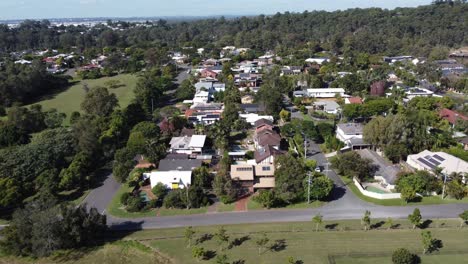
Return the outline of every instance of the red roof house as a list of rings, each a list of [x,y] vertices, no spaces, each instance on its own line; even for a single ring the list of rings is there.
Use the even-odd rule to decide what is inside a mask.
[[[463,121],[467,121],[468,119],[468,117],[462,114],[452,110],[445,108],[444,108],[439,111],[439,116],[444,119],[446,120],[453,125],[455,125],[456,124],[458,120]]]

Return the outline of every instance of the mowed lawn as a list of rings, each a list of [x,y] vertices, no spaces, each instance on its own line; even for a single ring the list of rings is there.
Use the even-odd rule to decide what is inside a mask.
[[[65,123],[68,124],[71,113],[75,111],[81,111],[80,105],[85,95],[85,90],[82,88],[85,83],[90,89],[99,86],[105,87],[105,83],[110,80],[116,80],[120,81],[122,85],[115,89],[109,89],[110,92],[115,94],[119,102],[120,107],[126,107],[134,97],[134,90],[137,80],[137,75],[127,74],[122,74],[111,77],[105,77],[94,80],[81,80],[65,90],[59,93],[49,96],[43,100],[35,103],[42,105],[44,110],[55,108],[60,112],[66,113],[67,117]]]
[[[146,248],[138,243],[132,242],[127,242],[119,241],[119,242],[107,244],[100,247],[82,251],[68,251],[57,254],[51,257],[38,259],[10,257],[0,255],[0,264],[48,264],[52,263],[71,264],[172,264],[169,260],[153,251],[149,248]]]
[[[306,263],[391,263],[391,254],[396,248],[404,247],[419,255],[422,253],[421,230],[411,230],[407,222],[402,221],[402,226],[406,229],[361,231],[353,229],[359,227],[359,221],[339,221],[337,226],[347,226],[353,230],[347,231],[328,231],[314,232],[314,224],[307,223],[262,224],[225,226],[231,241],[235,239],[246,239],[240,245],[227,249],[222,250],[219,242],[214,237],[198,245],[208,251],[212,251],[212,255],[226,254],[231,262],[243,260],[247,263],[263,263],[274,264],[287,263],[287,259],[291,256]],[[130,235],[129,239],[140,239],[162,254],[171,258],[175,264],[196,263],[191,251],[184,238],[184,229],[172,229],[141,231]],[[428,256],[422,256],[423,263],[465,263],[468,256],[468,228],[460,229],[453,227],[441,229],[430,228],[434,238],[442,240],[444,247],[438,252]],[[270,246],[276,241],[284,241],[283,245],[274,250],[264,250],[261,255],[255,242],[258,238],[261,231],[266,231]],[[197,237],[207,234],[215,234],[219,227],[194,227]],[[199,263],[216,263],[214,258]],[[450,220],[450,226],[454,226],[454,220]],[[333,224],[331,221],[324,224]]]

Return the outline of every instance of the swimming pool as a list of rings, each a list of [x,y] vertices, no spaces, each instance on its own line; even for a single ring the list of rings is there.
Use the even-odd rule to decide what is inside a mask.
[[[379,188],[372,186],[367,186],[366,189],[368,191],[376,193],[384,194],[389,193]]]

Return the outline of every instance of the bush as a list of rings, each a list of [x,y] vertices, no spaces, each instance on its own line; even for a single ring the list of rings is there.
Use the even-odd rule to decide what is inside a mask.
[[[245,155],[246,159],[249,160],[254,159],[254,151],[247,151]]]
[[[169,190],[163,183],[159,183],[152,188],[152,192],[157,198],[157,200],[163,200],[167,194]]]
[[[124,192],[120,198],[120,203],[126,206],[128,203],[128,201],[131,196],[131,194],[127,192],[125,194]]]
[[[395,264],[415,264],[419,262],[417,256],[413,254],[408,250],[404,248],[400,248],[396,250],[395,250],[392,255],[392,262]]]
[[[260,204],[268,209],[275,206],[277,204],[277,200],[275,196],[274,191],[270,190],[260,190],[258,194],[258,195],[253,197],[253,201],[254,201]]]
[[[129,212],[137,212],[141,211],[144,207],[145,205],[143,201],[140,197],[132,196],[130,196],[127,201],[127,203],[126,210]]]
[[[182,192],[180,192],[184,190],[171,190],[165,197],[163,203],[164,207],[167,208],[179,208],[181,209],[186,207],[186,205],[183,200],[181,196],[182,196]]]

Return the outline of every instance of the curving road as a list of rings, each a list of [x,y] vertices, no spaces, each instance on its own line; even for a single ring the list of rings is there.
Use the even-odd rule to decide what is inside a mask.
[[[417,207],[421,210],[423,217],[432,219],[443,218],[455,218],[463,211],[468,209],[468,204],[427,205],[421,206],[381,206],[371,204],[361,200],[352,193],[336,174],[333,170],[328,170],[324,172],[335,182],[335,188],[332,197],[332,201],[323,207],[311,209],[287,209],[216,213],[195,215],[162,217],[157,217],[122,219],[113,217],[108,214],[108,222],[112,228],[119,229],[146,229],[169,228],[191,226],[218,225],[256,223],[310,221],[313,216],[319,213],[323,215],[325,219],[331,220],[348,219],[361,219],[365,210],[370,210],[373,218],[405,218]],[[104,212],[106,207],[119,187],[119,186],[110,174],[103,185],[92,192],[85,201],[91,206],[97,207],[99,211]],[[309,152],[311,158],[317,160],[320,165],[325,167],[327,160],[316,144],[311,144]]]
[[[332,201],[320,208],[310,209],[291,209],[269,210],[242,212],[230,212],[180,216],[158,217],[123,219],[116,218],[108,215],[108,222],[112,228],[119,229],[145,229],[168,228],[190,226],[219,225],[249,223],[285,222],[306,221],[310,221],[313,216],[319,213],[323,215],[325,219],[333,220],[346,219],[361,219],[365,210],[370,210],[373,218],[406,218],[417,206],[421,211],[423,217],[435,219],[438,218],[455,218],[462,212],[468,209],[468,204],[458,204],[394,207],[374,205],[363,201],[354,195],[333,170],[327,170],[323,172],[334,181],[335,187],[332,196]],[[110,202],[120,186],[114,179],[112,175],[108,175],[102,186],[95,189],[88,195],[84,201],[91,207],[95,207],[101,212],[105,213],[107,206]],[[317,144],[311,143],[308,150],[308,158],[316,160],[322,168],[326,168],[327,160]],[[184,79],[189,78],[185,68],[178,74],[177,83],[181,83]]]

